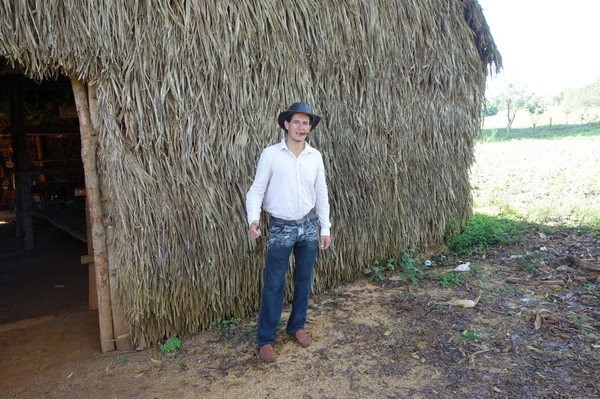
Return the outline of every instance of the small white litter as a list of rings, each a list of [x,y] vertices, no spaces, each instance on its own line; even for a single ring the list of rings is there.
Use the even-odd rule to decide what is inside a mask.
[[[470,262],[465,262],[467,263],[463,263],[457,266],[456,268],[448,270],[449,271],[463,272],[470,271]]]

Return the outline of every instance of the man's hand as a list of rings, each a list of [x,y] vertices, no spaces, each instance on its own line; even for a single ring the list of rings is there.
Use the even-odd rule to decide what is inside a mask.
[[[249,233],[253,238],[257,238],[261,236],[261,232],[259,226],[259,222],[260,221],[256,220],[252,222],[249,227]]]
[[[321,236],[320,239],[320,249],[325,250],[329,248],[331,241],[331,240],[330,236]]]

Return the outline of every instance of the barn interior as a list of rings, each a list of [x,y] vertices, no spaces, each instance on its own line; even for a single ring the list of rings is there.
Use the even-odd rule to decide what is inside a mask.
[[[81,262],[89,252],[86,229],[84,172],[81,159],[81,143],[76,109],[69,79],[64,77],[54,80],[35,81],[26,77],[23,72],[10,66],[5,60],[0,59],[0,301],[3,305],[0,314],[0,326],[28,319],[91,310],[95,307],[95,290],[88,289],[91,282],[90,265]]]

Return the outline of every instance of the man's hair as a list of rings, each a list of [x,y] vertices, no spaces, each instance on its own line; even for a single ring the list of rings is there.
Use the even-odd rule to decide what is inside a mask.
[[[301,113],[308,116],[309,118],[310,125],[312,126],[313,122],[313,120],[312,116],[305,114],[301,112],[297,112],[300,113]],[[290,123],[292,118],[294,114],[290,115],[288,118],[284,119],[289,123]]]

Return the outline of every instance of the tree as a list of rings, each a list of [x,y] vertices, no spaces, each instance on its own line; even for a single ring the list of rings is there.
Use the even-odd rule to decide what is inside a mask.
[[[535,131],[538,122],[542,115],[547,109],[545,101],[539,96],[532,95],[527,101],[526,108],[530,115],[532,123],[533,129]]]
[[[572,89],[565,92],[563,104],[566,112],[569,113],[575,110],[581,111],[581,122],[583,123],[585,116],[590,108],[600,107],[600,79],[595,82],[576,89]]]
[[[512,83],[507,85],[507,90],[496,97],[495,102],[498,106],[506,111],[507,123],[506,132],[509,133],[510,131],[518,110],[525,108],[528,101],[532,96],[532,94],[527,94],[524,88]]]

